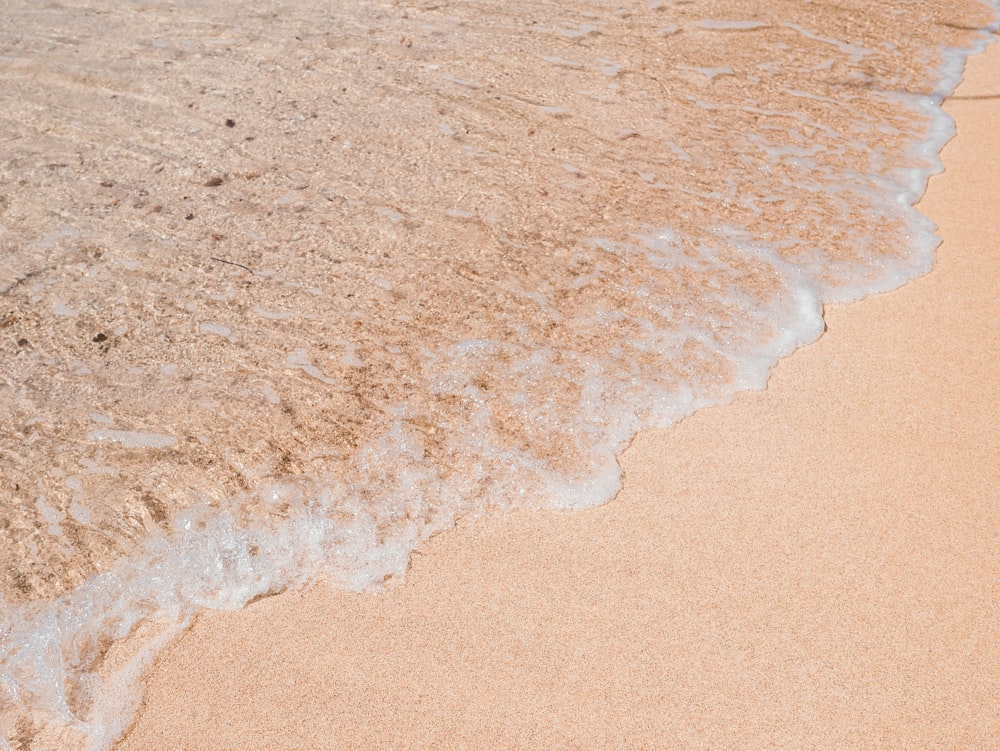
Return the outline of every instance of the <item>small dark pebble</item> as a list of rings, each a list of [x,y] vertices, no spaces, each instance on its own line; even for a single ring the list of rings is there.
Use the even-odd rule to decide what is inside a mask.
[[[26,339],[25,338],[21,338],[17,340],[17,345],[21,347],[25,347],[29,346],[30,342]]]
[[[193,220],[195,217],[195,215],[193,214],[188,214],[185,216],[185,220]]]
[[[229,128],[233,128],[236,124],[235,120],[231,119],[226,119],[225,122],[225,126]]]
[[[223,184],[223,179],[220,177],[213,177],[204,183],[205,187],[217,187]]]
[[[112,181],[108,180],[103,180],[105,181],[101,181],[100,185],[105,188],[109,188],[113,187],[114,183]]]
[[[92,341],[98,343],[106,341],[108,338],[106,334],[101,332],[92,337]]]

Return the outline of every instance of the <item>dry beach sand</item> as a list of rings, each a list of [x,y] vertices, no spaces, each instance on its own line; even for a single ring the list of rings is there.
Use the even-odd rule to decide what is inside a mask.
[[[959,136],[944,149],[945,173],[934,178],[920,207],[939,225],[943,240],[935,271],[897,291],[827,310],[828,333],[778,365],[765,392],[740,395],[732,404],[697,413],[668,431],[640,433],[622,459],[625,486],[613,503],[584,513],[518,512],[488,518],[435,537],[415,555],[405,582],[376,594],[345,594],[322,585],[261,600],[238,612],[205,614],[153,665],[139,717],[117,749],[563,749],[994,749],[1000,747],[1000,430],[997,426],[1000,340],[996,295],[1000,287],[1000,44],[968,62],[965,82],[945,107],[957,119]]]

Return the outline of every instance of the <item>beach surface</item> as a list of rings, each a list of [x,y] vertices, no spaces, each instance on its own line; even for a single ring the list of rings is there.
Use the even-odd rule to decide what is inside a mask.
[[[826,310],[827,334],[778,364],[765,392],[740,394],[730,405],[700,411],[669,430],[642,432],[623,456],[624,487],[612,503],[584,512],[512,512],[469,521],[421,546],[403,583],[375,593],[348,594],[321,584],[257,601],[237,612],[206,613],[153,664],[137,720],[117,749],[611,749],[991,749],[1000,737],[1000,503],[1000,429],[996,423],[1000,341],[996,293],[1000,286],[1000,216],[995,207],[1000,167],[1000,44],[968,62],[965,82],[946,104],[959,130],[942,154],[947,171],[933,179],[919,207],[938,224],[943,241],[934,272],[896,291]]]

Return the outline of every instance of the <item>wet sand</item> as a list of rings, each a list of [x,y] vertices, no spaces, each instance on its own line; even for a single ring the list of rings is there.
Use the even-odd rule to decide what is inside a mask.
[[[640,433],[622,459],[625,487],[611,504],[586,512],[516,512],[460,525],[421,547],[403,584],[377,594],[345,594],[321,585],[259,601],[238,612],[206,614],[154,664],[140,716],[118,749],[632,748],[988,749],[1000,738],[1000,627],[997,583],[1000,579],[1000,431],[996,423],[1000,344],[995,293],[1000,287],[1000,228],[995,199],[1000,167],[1000,44],[967,66],[966,81],[945,107],[957,119],[959,135],[944,150],[945,174],[934,178],[920,207],[938,223],[943,240],[934,272],[898,291],[827,310],[828,333],[777,366],[766,392],[740,395],[731,405],[701,411],[668,431]]]

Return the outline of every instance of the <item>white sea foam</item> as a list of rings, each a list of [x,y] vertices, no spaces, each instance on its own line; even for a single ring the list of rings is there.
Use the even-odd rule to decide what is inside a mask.
[[[949,52],[933,95],[885,94],[929,126],[910,152],[909,167],[890,174],[846,175],[831,183],[808,144],[796,148],[758,141],[770,159],[803,176],[802,190],[864,199],[872,211],[904,217],[913,239],[908,254],[869,262],[833,264],[817,250],[787,259],[775,242],[760,240],[742,227],[721,223],[692,244],[670,227],[638,227],[632,244],[591,237],[590,246],[626,265],[638,261],[664,276],[691,275],[734,283],[704,287],[705,315],[689,320],[658,287],[664,280],[654,274],[628,293],[644,302],[643,316],[596,303],[572,324],[582,329],[635,331],[633,340],[610,341],[603,353],[524,344],[517,323],[509,339],[467,338],[442,351],[426,350],[419,366],[433,397],[461,399],[467,410],[462,434],[441,441],[463,463],[460,471],[445,475],[426,459],[432,443],[421,438],[420,429],[437,435],[438,426],[412,426],[407,404],[376,405],[388,427],[356,450],[356,477],[290,477],[253,490],[224,509],[207,502],[190,506],[140,543],[136,551],[54,600],[14,606],[0,602],[0,748],[14,733],[12,708],[40,723],[56,723],[90,749],[106,748],[123,732],[139,699],[133,684],[152,656],[201,609],[237,609],[250,600],[322,576],[347,589],[363,589],[404,573],[411,552],[429,535],[449,527],[458,515],[486,504],[583,508],[608,501],[621,487],[617,454],[640,427],[669,425],[701,407],[727,400],[735,391],[762,388],[775,361],[822,334],[822,305],[894,288],[931,267],[936,240],[931,223],[911,208],[940,164],[937,154],[954,129],[939,105],[960,79],[967,50]],[[356,373],[380,352],[402,352],[395,343],[362,353],[353,341],[334,339],[322,343],[331,356],[291,343],[281,365],[311,385],[346,389],[336,367]],[[489,377],[509,380],[511,414],[531,411],[535,438],[568,441],[581,459],[570,468],[555,466],[543,455],[497,439]],[[99,681],[92,645],[127,638],[149,622],[163,625],[121,671]],[[87,431],[86,439],[146,451],[175,449],[179,438],[168,433],[98,428]],[[726,371],[711,388],[685,376],[685,349],[694,342]],[[550,322],[560,319],[554,291],[542,283],[519,294]],[[854,61],[869,53],[853,42],[828,38],[796,24],[779,24],[802,37],[827,44]],[[762,22],[706,20],[693,25],[706,32],[753,32],[771,26]],[[54,536],[62,536],[70,520],[41,494],[35,505]],[[72,476],[70,516],[81,525],[91,522],[91,509],[75,497],[84,485]],[[750,295],[742,284],[746,267],[774,282],[764,297]],[[580,384],[569,406],[545,390],[559,379]],[[570,284],[575,292],[600,285],[603,271],[597,264]],[[678,364],[670,378],[649,375],[638,362],[646,354],[656,363]],[[738,200],[736,184],[712,186],[701,195],[712,200]],[[597,24],[558,30],[564,41],[599,36]],[[282,404],[281,385],[267,381],[255,393],[270,405]],[[641,171],[642,187],[672,188],[669,177]],[[300,314],[253,308],[258,317],[281,324]],[[80,474],[115,475],[116,469],[88,460]],[[379,295],[393,293],[395,284],[375,274],[369,281]],[[227,338],[232,331],[223,324],[205,322],[198,330]],[[450,74],[441,77],[459,88],[481,89],[481,84]],[[575,114],[567,107],[539,104],[543,111],[563,119]],[[801,113],[783,113],[821,132],[827,127]],[[390,230],[406,218],[400,211],[382,209]],[[449,208],[446,215],[474,223],[476,212]],[[714,65],[700,70],[710,79],[733,69]],[[552,163],[578,176],[586,171],[561,159]],[[493,233],[503,234],[502,222],[489,217],[482,221]],[[688,165],[695,157],[672,143],[666,143]],[[542,58],[576,71],[560,54]],[[95,411],[90,419],[105,426],[114,421]],[[443,122],[439,131],[452,138],[460,133]],[[359,313],[355,320],[362,328],[370,319]],[[757,107],[753,114],[776,114]],[[489,469],[504,466],[502,477]]]
[[[858,62],[871,53],[871,51],[857,44],[828,37],[806,28],[798,24],[790,23],[783,23],[781,26],[795,31],[806,38],[834,46],[843,52],[848,54],[853,62]]]
[[[199,329],[203,332],[213,334],[220,337],[229,337],[233,331],[227,326],[212,322],[203,322],[199,325]]]
[[[114,441],[128,448],[151,448],[160,449],[174,446],[177,442],[176,437],[170,435],[140,431],[132,431],[105,429],[97,429],[87,432],[87,440],[96,441]]]
[[[762,22],[750,20],[738,21],[710,20],[703,20],[694,24],[695,27],[710,30],[727,30],[744,31],[765,28],[769,25]]]

